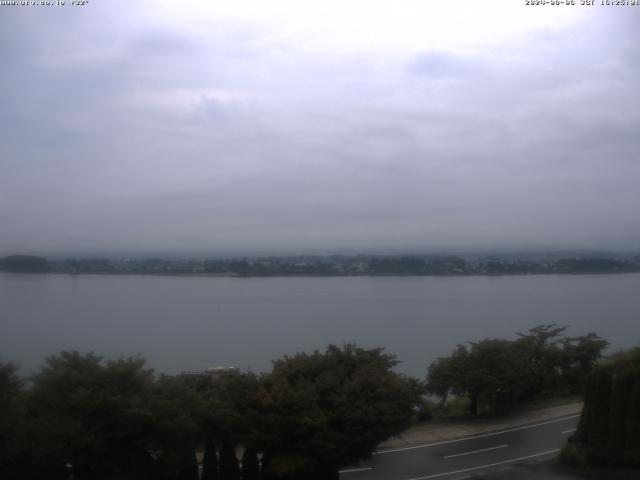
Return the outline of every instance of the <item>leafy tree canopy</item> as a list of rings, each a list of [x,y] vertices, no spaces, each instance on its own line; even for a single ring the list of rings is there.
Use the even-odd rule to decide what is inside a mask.
[[[279,476],[304,472],[309,479],[320,474],[331,479],[339,467],[367,457],[381,441],[399,433],[410,424],[414,407],[421,397],[417,382],[391,371],[396,362],[394,355],[385,354],[382,349],[367,350],[349,344],[341,348],[331,344],[325,352],[303,353],[275,361],[272,373],[265,381],[260,400],[269,437],[265,438],[265,446],[269,452],[271,466]]]
[[[493,410],[512,407],[517,401],[525,401],[538,396],[578,393],[584,388],[587,376],[601,356],[608,343],[593,332],[579,337],[563,337],[566,328],[551,324],[536,326],[524,334],[520,333],[516,340],[487,339],[458,346],[450,356],[437,359],[428,367],[427,382],[427,391],[446,400],[449,393],[470,398],[470,415],[476,415],[480,409]]]

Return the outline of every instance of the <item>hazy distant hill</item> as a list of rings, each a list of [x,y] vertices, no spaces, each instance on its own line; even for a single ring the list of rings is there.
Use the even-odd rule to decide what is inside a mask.
[[[4,270],[9,272],[24,273],[42,273],[50,271],[50,266],[48,262],[45,258],[28,255],[11,255],[0,260],[0,270]]]

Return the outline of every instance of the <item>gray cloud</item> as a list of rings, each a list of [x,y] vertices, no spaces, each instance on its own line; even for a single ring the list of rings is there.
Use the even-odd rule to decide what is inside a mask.
[[[448,49],[426,45],[417,52],[306,48],[282,39],[266,26],[222,19],[209,31],[150,16],[146,3],[123,15],[115,5],[99,4],[94,8],[46,13],[7,8],[0,19],[0,47],[4,88],[0,90],[0,253],[23,251],[54,253],[163,250],[292,249],[485,247],[489,246],[636,247],[640,238],[638,215],[639,139],[637,31],[633,12],[603,12],[571,27],[537,30],[498,43]]]
[[[465,56],[445,51],[435,51],[431,51],[423,52],[416,56],[409,64],[409,70],[414,73],[428,76],[434,78],[453,78],[465,76],[469,76],[481,74],[484,66],[481,62],[471,56]]]

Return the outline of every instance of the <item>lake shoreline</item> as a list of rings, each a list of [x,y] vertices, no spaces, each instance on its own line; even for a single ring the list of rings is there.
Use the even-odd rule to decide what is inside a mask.
[[[426,278],[477,278],[532,277],[552,276],[556,277],[577,276],[633,275],[640,274],[640,270],[620,272],[551,272],[529,273],[509,273],[495,274],[491,273],[427,274],[375,274],[371,273],[361,274],[305,274],[301,273],[289,274],[249,274],[225,273],[169,273],[159,272],[155,273],[147,272],[138,273],[134,272],[59,272],[55,271],[47,272],[13,272],[0,270],[0,273],[15,275],[48,275],[76,277],[81,276],[97,276],[166,277],[173,278],[177,277],[194,278]]]

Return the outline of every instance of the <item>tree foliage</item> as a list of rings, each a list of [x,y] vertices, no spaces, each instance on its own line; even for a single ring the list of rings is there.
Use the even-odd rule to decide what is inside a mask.
[[[450,394],[469,398],[469,415],[477,415],[480,410],[491,411],[508,409],[518,403],[545,396],[579,393],[584,387],[587,377],[608,343],[594,333],[574,338],[562,336],[567,327],[558,327],[552,324],[534,327],[525,334],[518,334],[517,340],[486,339],[457,346],[450,356],[437,359],[428,367],[427,382],[427,392],[445,399]]]
[[[340,467],[367,457],[380,442],[400,432],[410,424],[414,407],[419,401],[420,393],[416,382],[391,371],[396,362],[394,356],[383,353],[382,349],[365,350],[350,344],[343,347],[329,346],[325,352],[303,353],[276,361],[271,375],[266,379],[261,395],[265,437],[264,444],[269,453],[269,467],[278,476],[284,477],[304,474],[305,478],[332,478]]]
[[[572,449],[577,450],[585,457],[589,465],[619,467],[640,467],[640,347],[614,356],[606,364],[599,366],[589,376],[585,397],[585,404],[576,433],[570,440]]]
[[[219,464],[220,480],[240,480],[240,468],[237,456],[236,455],[236,447],[226,438],[222,443],[220,450],[220,460]]]
[[[331,345],[324,351],[286,356],[274,362],[272,372],[258,376],[248,373],[219,377],[208,375],[155,375],[140,357],[106,360],[94,354],[65,351],[47,358],[39,373],[27,385],[18,376],[15,364],[0,364],[0,477],[4,480],[58,479],[95,480],[195,480],[199,477],[196,453],[204,451],[202,480],[337,479],[339,469],[369,456],[379,443],[409,427],[424,390],[417,381],[394,372],[396,358],[380,349],[365,349],[349,344],[340,347]],[[451,394],[470,397],[472,414],[485,409],[503,409],[521,399],[570,385],[572,389],[589,374],[606,343],[594,334],[574,338],[562,337],[564,329],[549,325],[536,328],[512,341],[489,339],[458,346],[451,355],[437,360],[429,368],[428,392],[444,397]],[[603,445],[603,453],[622,450],[618,458],[624,461],[639,451],[640,414],[628,403],[640,398],[635,360],[620,355],[615,376],[609,377],[609,369],[590,377],[588,389],[600,400],[587,403],[580,433],[585,442]],[[242,469],[236,457],[236,446],[244,449]],[[606,422],[590,421],[605,414]],[[612,431],[625,433],[611,440]]]
[[[258,453],[255,448],[249,447],[244,450],[242,458],[242,480],[259,480],[260,476],[260,470],[259,466]]]
[[[0,364],[0,478],[7,479],[14,478],[15,474],[24,470],[24,465],[30,460],[19,448],[25,445],[26,441],[24,420],[23,389],[23,383],[17,374],[17,366],[10,362],[5,364]]]
[[[0,472],[2,480],[32,479],[123,480],[196,480],[198,476],[196,451],[204,449],[202,478],[233,480],[296,478],[336,479],[339,467],[369,455],[379,442],[408,426],[420,393],[416,382],[392,372],[395,357],[382,353],[382,349],[367,350],[348,345],[342,348],[331,346],[323,353],[303,354],[276,360],[272,373],[263,375],[241,374],[218,378],[208,375],[155,376],[141,358],[106,360],[92,353],[64,352],[49,357],[28,388],[21,382],[14,364],[0,365]],[[236,445],[244,448],[242,470],[236,457]],[[264,473],[259,467],[258,452],[263,453]]]
[[[134,358],[103,362],[101,358],[92,354],[82,355],[77,352],[63,352],[48,358],[40,373],[35,377],[29,407],[31,419],[39,434],[40,450],[49,452],[51,458],[45,460],[59,466],[71,465],[74,477],[81,480],[121,477],[133,472],[139,478],[146,478],[150,473],[151,459],[148,452],[153,419],[149,407],[153,382],[153,373],[144,367],[144,359]]]
[[[202,466],[202,473],[201,480],[219,480],[218,469],[218,465],[217,450],[211,436],[207,436],[205,442]]]

